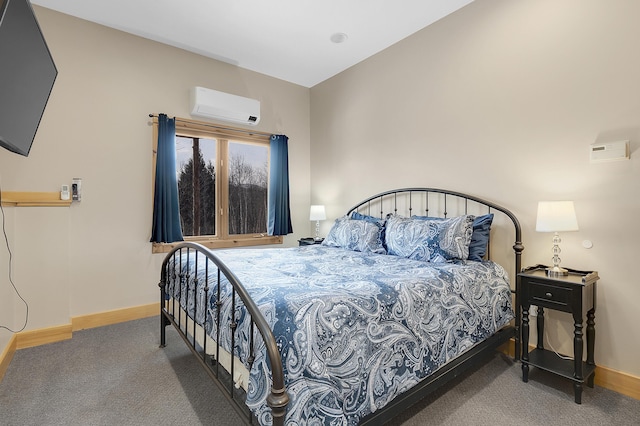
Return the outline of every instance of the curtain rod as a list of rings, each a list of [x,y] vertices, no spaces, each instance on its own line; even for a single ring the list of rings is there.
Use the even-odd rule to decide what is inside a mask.
[[[208,127],[214,128],[214,129],[245,133],[251,135],[258,135],[262,136],[271,137],[272,133],[261,132],[257,131],[252,131],[240,128],[230,127],[226,127],[205,122],[174,117],[175,120],[180,122],[193,124]],[[159,115],[151,113],[149,115],[150,118],[157,118]]]

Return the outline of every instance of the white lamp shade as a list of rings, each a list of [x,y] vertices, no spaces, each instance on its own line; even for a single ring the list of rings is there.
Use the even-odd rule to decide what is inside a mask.
[[[542,201],[538,203],[536,231],[541,232],[579,231],[578,225],[573,201]]]
[[[310,216],[309,220],[313,221],[324,220],[326,219],[325,209],[325,205],[311,205],[310,212]]]

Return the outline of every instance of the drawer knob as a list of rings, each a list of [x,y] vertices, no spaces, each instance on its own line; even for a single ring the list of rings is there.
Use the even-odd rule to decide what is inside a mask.
[[[548,292],[545,294],[546,297],[551,298],[553,296],[552,293]]]

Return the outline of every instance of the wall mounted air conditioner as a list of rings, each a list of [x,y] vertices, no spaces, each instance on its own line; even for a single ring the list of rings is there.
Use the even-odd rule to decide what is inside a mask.
[[[629,140],[622,140],[613,142],[595,143],[590,146],[590,162],[593,163],[605,162],[629,159],[630,153]]]
[[[257,100],[243,97],[218,91],[201,87],[193,87],[191,91],[191,115],[210,119],[227,121],[237,123],[251,125],[256,125],[260,120],[260,102]]]

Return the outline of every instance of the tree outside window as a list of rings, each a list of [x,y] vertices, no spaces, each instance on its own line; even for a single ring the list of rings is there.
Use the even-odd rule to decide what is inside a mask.
[[[265,234],[267,227],[268,154],[269,150],[268,145],[223,139],[217,139],[183,136],[176,136],[176,153],[179,200],[182,228],[184,237],[214,236],[223,238],[227,235],[240,235]]]

